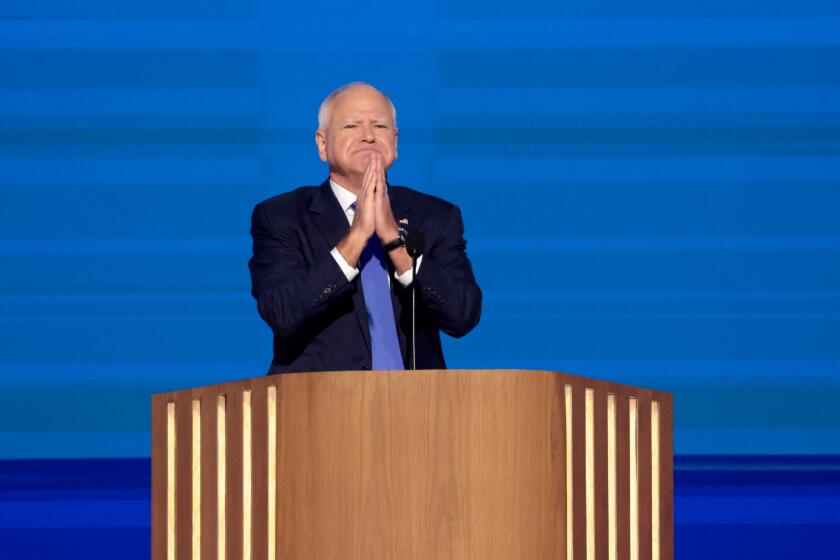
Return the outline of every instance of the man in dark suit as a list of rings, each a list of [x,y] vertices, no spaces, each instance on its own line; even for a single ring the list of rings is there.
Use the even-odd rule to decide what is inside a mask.
[[[445,368],[439,331],[460,338],[478,324],[482,297],[466,254],[459,208],[443,200],[403,187],[389,187],[385,174],[397,156],[396,112],[389,98],[368,84],[354,83],[335,90],[321,105],[316,141],[320,158],[329,163],[330,178],[318,187],[303,187],[257,204],[252,217],[253,255],[249,262],[253,292],[260,314],[274,332],[274,357],[269,373],[375,369],[386,370],[405,369],[410,362],[411,338],[411,283],[417,283],[416,364],[418,369]],[[416,279],[404,242],[408,227],[421,230],[425,238],[425,250],[418,263]]]

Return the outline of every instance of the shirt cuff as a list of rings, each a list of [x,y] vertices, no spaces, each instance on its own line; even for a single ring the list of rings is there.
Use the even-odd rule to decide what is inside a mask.
[[[395,270],[394,277],[402,286],[407,287],[412,283],[413,279],[413,271],[411,267],[401,274],[397,274]],[[419,272],[422,259],[422,255],[418,257],[416,267],[418,272]]]
[[[340,253],[336,247],[331,250],[330,253],[334,259],[341,269],[346,278],[349,283],[359,274],[359,269],[353,267],[348,264],[344,258]]]

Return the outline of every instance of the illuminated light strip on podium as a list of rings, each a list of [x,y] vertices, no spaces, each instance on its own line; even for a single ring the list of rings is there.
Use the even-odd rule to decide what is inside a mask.
[[[244,560],[251,560],[252,540],[252,432],[251,405],[251,391],[247,390],[243,392],[242,415],[242,441],[243,505],[242,511],[243,515],[242,524],[243,533],[242,538],[242,554]]]
[[[567,560],[573,560],[574,556],[573,521],[573,440],[572,385],[564,385],[565,427],[565,448],[566,470],[565,474],[566,480],[566,554]]]
[[[192,446],[191,450],[192,498],[191,504],[192,510],[192,556],[193,560],[201,560],[201,509],[202,505],[201,500],[201,404],[200,400],[192,400]]]
[[[277,483],[277,391],[275,386],[269,386],[267,390],[268,454],[268,503],[267,512],[268,560],[276,560],[276,539]]]
[[[176,509],[175,505],[176,489],[175,466],[176,440],[175,417],[175,403],[171,402],[166,405],[166,427],[167,435],[166,440],[167,450],[166,455],[167,459],[166,464],[166,484],[167,488],[166,497],[167,543],[166,552],[167,556],[167,560],[175,560],[176,515],[175,514]]]
[[[217,429],[216,434],[217,438],[217,556],[218,560],[225,560],[226,556],[226,399],[225,395],[219,395],[217,399]]]

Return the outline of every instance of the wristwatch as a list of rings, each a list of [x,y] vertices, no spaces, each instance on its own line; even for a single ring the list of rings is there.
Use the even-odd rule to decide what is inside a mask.
[[[383,249],[385,252],[389,252],[400,247],[405,245],[407,234],[408,236],[408,229],[402,224],[398,224],[398,236],[393,240],[383,245]]]

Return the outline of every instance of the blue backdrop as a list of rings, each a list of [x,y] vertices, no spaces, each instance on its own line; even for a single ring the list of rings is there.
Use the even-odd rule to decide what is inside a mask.
[[[270,332],[258,317],[248,289],[249,210],[263,198],[327,177],[313,142],[318,104],[337,84],[366,80],[387,92],[397,105],[401,152],[389,180],[448,198],[463,209],[469,254],[486,297],[482,322],[468,338],[444,343],[450,367],[553,369],[674,391],[676,410],[675,448],[685,472],[807,471],[812,500],[755,497],[708,505],[722,481],[692,479],[699,496],[677,503],[678,522],[696,527],[712,522],[691,512],[753,511],[738,522],[755,530],[798,520],[798,528],[840,523],[840,471],[840,331],[840,4],[826,0],[716,0],[683,6],[661,0],[570,4],[535,1],[466,0],[408,5],[376,1],[303,3],[233,0],[123,2],[46,0],[0,4],[0,459],[8,459],[0,471],[0,531],[80,522],[77,502],[51,510],[57,522],[44,522],[43,505],[16,495],[18,473],[61,463],[63,472],[100,472],[80,458],[114,459],[128,478],[116,485],[138,536],[147,531],[146,463],[128,459],[149,457],[150,393],[260,375],[270,361]],[[90,526],[99,531],[112,510],[91,508]],[[36,484],[57,485],[51,470]],[[768,514],[766,499],[776,500],[778,515]]]

